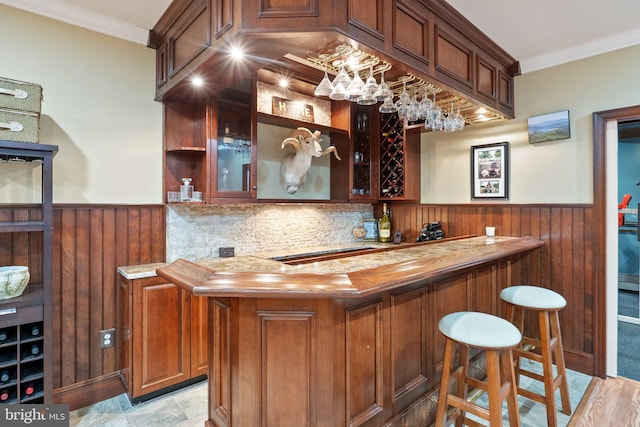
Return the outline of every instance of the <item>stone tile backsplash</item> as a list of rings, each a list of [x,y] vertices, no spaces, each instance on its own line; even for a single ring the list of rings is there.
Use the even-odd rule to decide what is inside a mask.
[[[276,249],[280,251],[309,247],[356,242],[350,231],[360,224],[362,218],[373,218],[372,204],[360,204],[316,203],[310,204],[170,204],[167,208],[167,261],[171,262],[179,258],[192,260],[218,257],[218,251],[220,246],[234,246],[236,255],[240,255]]]

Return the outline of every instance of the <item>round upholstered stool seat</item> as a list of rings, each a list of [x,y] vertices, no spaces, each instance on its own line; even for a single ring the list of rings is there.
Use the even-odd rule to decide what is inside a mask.
[[[438,326],[441,333],[451,340],[474,347],[488,349],[486,348],[501,349],[514,347],[521,341],[521,333],[512,323],[499,317],[488,314],[476,312],[456,312],[445,316],[440,320]]]
[[[544,394],[520,387],[517,388],[518,394],[524,397],[545,405],[547,414],[547,425],[552,426],[557,425],[555,391],[559,388],[562,406],[562,412],[567,415],[572,414],[559,320],[559,312],[568,304],[563,296],[547,288],[525,285],[518,285],[505,288],[500,292],[500,299],[506,303],[505,318],[513,322],[522,334],[521,343],[511,351],[515,357],[515,365],[516,383],[522,375],[544,383]],[[522,357],[542,364],[543,372],[542,376],[535,372],[527,370],[520,362]],[[534,320],[537,316],[537,325],[533,324],[526,329],[530,332],[525,333],[525,318]],[[534,312],[535,316],[524,316],[527,311]],[[556,364],[556,375],[553,368]]]
[[[468,412],[484,419],[493,427],[502,425],[502,403],[507,402],[510,427],[519,427],[520,423],[517,402],[516,384],[512,350],[521,340],[521,332],[510,322],[497,316],[476,312],[455,312],[442,317],[438,325],[440,331],[446,338],[441,381],[435,425],[441,427],[449,424],[449,406],[454,408],[450,415],[455,419],[457,427],[463,424],[472,425],[482,425],[466,416]],[[470,374],[470,351],[472,347],[484,350],[487,372],[486,381],[481,381]],[[468,387],[480,389],[488,394],[488,409],[466,400]],[[458,350],[458,362],[455,361],[456,346]],[[450,385],[455,382],[454,392]]]
[[[537,310],[561,310],[567,305],[565,298],[559,294],[549,289],[535,286],[522,285],[508,287],[502,290],[499,297],[504,301],[508,303],[527,308]]]

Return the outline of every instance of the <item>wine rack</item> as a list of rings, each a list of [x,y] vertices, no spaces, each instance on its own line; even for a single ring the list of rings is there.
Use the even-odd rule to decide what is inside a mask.
[[[380,162],[380,199],[401,198],[405,197],[405,183],[406,179],[405,160],[406,153],[403,129],[403,121],[400,120],[397,113],[380,114],[381,143]]]
[[[355,196],[370,196],[372,191],[371,180],[371,159],[372,155],[371,150],[371,116],[369,108],[359,108],[355,107],[352,114],[353,144],[353,156],[352,160],[353,168],[351,193]]]
[[[22,325],[9,326],[0,329],[0,403],[10,404],[14,403],[30,403],[37,404],[44,403],[44,347],[43,322],[39,321]]]

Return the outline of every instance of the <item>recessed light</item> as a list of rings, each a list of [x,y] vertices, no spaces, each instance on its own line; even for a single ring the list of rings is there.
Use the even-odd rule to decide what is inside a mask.
[[[278,86],[284,89],[288,88],[289,84],[289,80],[287,78],[283,77],[279,79]]]
[[[191,79],[193,85],[198,87],[202,86],[204,82],[202,78],[198,76],[196,76]]]
[[[236,46],[231,49],[231,57],[236,60],[242,59],[244,57],[244,53],[242,49],[241,48]]]

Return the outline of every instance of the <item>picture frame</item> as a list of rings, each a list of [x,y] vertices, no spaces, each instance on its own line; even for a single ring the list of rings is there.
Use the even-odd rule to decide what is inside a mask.
[[[570,138],[570,130],[569,111],[565,109],[564,111],[529,117],[527,121],[528,127],[528,139],[530,144]]]
[[[498,143],[474,146],[471,147],[471,199],[508,199],[509,151],[509,142]]]
[[[378,226],[378,220],[373,218],[361,219],[361,224],[367,231],[367,233],[362,240],[365,241],[376,241],[379,239]]]

